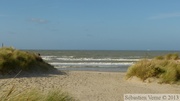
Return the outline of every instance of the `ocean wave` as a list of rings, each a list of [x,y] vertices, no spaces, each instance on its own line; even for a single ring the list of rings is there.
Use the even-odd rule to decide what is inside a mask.
[[[64,63],[56,62],[52,62],[49,64],[56,66],[118,66],[127,65],[131,65],[135,63],[133,62],[129,62],[117,63],[113,63],[107,62],[109,63],[97,62],[87,62],[73,63]]]
[[[125,62],[136,62],[140,60],[141,59],[127,59],[121,58],[117,59],[111,58],[76,58],[73,56],[60,56],[62,57],[54,56],[42,56],[42,59],[49,61],[52,60],[67,61],[88,61],[86,62],[91,61],[98,61],[96,62],[105,61],[110,61]]]
[[[141,59],[118,59],[104,58],[100,59],[88,58],[57,58],[58,60],[65,61],[138,61]]]
[[[53,58],[57,58],[57,56],[42,56],[40,57],[44,60],[52,60]]]

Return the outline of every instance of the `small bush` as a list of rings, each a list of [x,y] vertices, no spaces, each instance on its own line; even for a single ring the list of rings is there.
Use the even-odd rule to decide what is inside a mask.
[[[149,78],[153,77],[158,78],[160,79],[162,83],[176,83],[180,81],[180,62],[176,60],[180,57],[176,54],[170,54],[163,56],[159,56],[153,59],[149,60],[142,60],[138,62],[130,67],[129,67],[127,72],[126,77],[129,78],[133,76],[136,76],[142,79],[143,81]]]

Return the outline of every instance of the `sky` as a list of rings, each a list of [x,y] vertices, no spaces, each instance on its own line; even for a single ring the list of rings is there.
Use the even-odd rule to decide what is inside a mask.
[[[0,43],[2,43],[6,46],[12,46],[19,49],[47,49],[52,50],[56,49],[61,50],[180,50],[180,0],[0,0]]]

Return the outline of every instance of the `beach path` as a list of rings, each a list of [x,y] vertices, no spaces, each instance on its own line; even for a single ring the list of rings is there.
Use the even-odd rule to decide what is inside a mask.
[[[74,97],[80,100],[81,101],[123,101],[123,98],[124,94],[175,94],[179,94],[180,92],[180,86],[178,85],[163,84],[159,84],[155,82],[149,83],[144,83],[136,78],[131,80],[125,80],[125,73],[115,72],[102,72],[82,71],[71,71],[64,75],[52,75],[41,77],[27,77],[17,78],[12,81],[11,80],[13,80],[9,78],[0,80],[0,85],[4,82],[9,82],[11,81],[11,84],[5,84],[7,87],[13,84],[16,85],[16,89],[29,88],[36,87],[43,91],[48,91],[48,89],[56,88],[55,89],[59,88],[67,92]]]

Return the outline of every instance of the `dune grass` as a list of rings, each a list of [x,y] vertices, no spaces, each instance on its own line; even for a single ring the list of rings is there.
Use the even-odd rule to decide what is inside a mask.
[[[21,70],[23,71],[30,72],[46,72],[53,69],[53,66],[49,65],[48,63],[44,62],[42,58],[37,54],[24,51],[17,50],[11,47],[3,47],[1,48],[0,49],[0,74],[5,75],[5,74],[9,74],[16,73]]]
[[[18,75],[20,75],[21,71],[25,73],[43,73],[48,72],[48,73],[55,70],[56,72],[56,69],[52,66],[47,63],[37,54],[24,51],[17,50],[11,47],[4,47],[0,48],[0,73],[1,75],[12,74],[16,74],[16,75],[13,79]],[[45,92],[48,92],[46,93],[41,91],[36,88],[32,89],[24,89],[21,91],[20,91],[14,86],[10,87],[12,88],[7,88],[3,83],[0,87],[0,101],[75,101],[75,99],[71,97],[68,93],[62,92],[62,91],[57,89],[53,89]],[[11,86],[11,84],[13,82],[9,82]]]
[[[178,83],[179,85],[180,77],[180,62],[178,61],[179,57],[178,54],[168,54],[164,56],[160,56],[153,58],[155,59],[144,59],[140,61],[128,68],[128,70],[126,76],[128,78],[132,78],[130,77],[136,76],[144,81],[145,80],[152,77],[159,78],[161,83]]]
[[[15,86],[12,87],[12,88],[4,92],[3,93],[1,89],[0,94],[0,101],[78,101],[72,97],[67,93],[65,92],[60,91],[62,90],[56,90],[58,89],[54,90],[55,89],[48,91],[48,93],[45,93],[38,90],[36,88],[32,89],[26,89],[20,92],[17,92],[17,90],[15,90]]]

